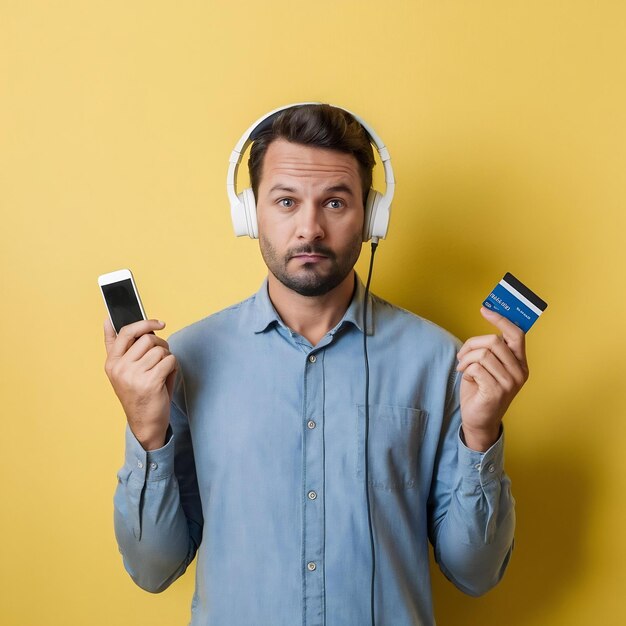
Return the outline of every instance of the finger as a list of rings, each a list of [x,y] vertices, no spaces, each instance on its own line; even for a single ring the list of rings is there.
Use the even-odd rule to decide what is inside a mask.
[[[506,369],[512,372],[518,372],[522,366],[502,337],[497,335],[485,335],[471,338],[467,340],[457,355],[459,362],[462,362],[471,353],[477,350],[482,353],[487,350],[493,353],[502,362]]]
[[[487,321],[498,328],[502,333],[503,338],[517,359],[522,363],[526,364],[525,339],[525,334],[521,329],[501,315],[485,307],[481,307],[480,312]]]
[[[178,367],[176,357],[172,354],[170,354],[158,362],[150,371],[150,375],[154,377],[155,380],[164,381],[168,383],[168,376],[177,370]],[[171,392],[168,384],[167,387],[171,399]]]
[[[164,347],[169,353],[169,345],[165,340],[153,334],[148,333],[141,336],[133,343],[127,351],[124,356],[129,362],[138,361],[149,351],[156,346]]]
[[[173,397],[174,386],[178,369],[178,364],[176,361],[174,370],[171,371],[167,377],[166,381],[166,385],[170,401]]]
[[[109,355],[117,336],[114,329],[112,324],[108,316],[104,321],[104,339],[107,355]]]
[[[499,345],[506,347],[503,337],[500,335],[491,334],[487,335],[481,335],[468,338],[457,353],[457,358],[462,358],[467,353],[475,349],[488,348],[497,351]]]
[[[122,327],[109,353],[109,357],[114,359],[119,358],[125,354],[129,348],[137,339],[143,335],[163,328],[166,324],[158,320],[150,319],[152,320],[142,320]]]
[[[519,380],[519,384],[523,383],[521,373],[517,365],[518,371],[514,374],[509,372],[502,362],[489,350],[483,349],[481,350],[476,350],[468,354],[459,364],[457,370],[461,372],[466,371],[472,364],[477,364],[484,368],[492,377],[503,390],[509,393],[515,389]]]
[[[136,365],[140,371],[147,372],[154,368],[159,362],[171,354],[169,350],[161,346],[154,346],[145,353],[136,363]]]
[[[472,363],[464,370],[462,377],[464,380],[472,382],[476,384],[482,392],[491,395],[498,389],[498,384],[495,378],[483,367],[477,363]]]

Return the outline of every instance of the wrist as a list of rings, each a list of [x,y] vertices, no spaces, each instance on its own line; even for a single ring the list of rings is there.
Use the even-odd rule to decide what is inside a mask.
[[[139,432],[133,432],[137,440],[145,451],[150,451],[160,449],[165,445],[167,433],[168,432],[167,427],[163,429]]]
[[[461,433],[464,444],[473,451],[484,453],[496,443],[500,436],[501,432],[501,423],[491,428],[471,428],[462,423]]]

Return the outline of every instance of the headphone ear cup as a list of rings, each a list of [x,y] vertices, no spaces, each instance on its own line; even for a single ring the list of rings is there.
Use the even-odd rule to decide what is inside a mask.
[[[363,242],[369,241],[372,237],[373,227],[378,207],[383,195],[372,188],[370,188],[366,202],[365,209],[365,215],[363,233]]]
[[[240,203],[241,214],[237,216],[237,219],[243,234],[247,234],[252,239],[258,238],[258,228],[256,210],[256,203],[254,193],[252,188],[245,188],[238,196]]]

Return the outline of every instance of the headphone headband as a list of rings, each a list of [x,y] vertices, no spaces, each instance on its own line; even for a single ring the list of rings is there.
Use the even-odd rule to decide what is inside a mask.
[[[236,236],[258,237],[258,229],[256,215],[256,204],[253,192],[250,188],[245,189],[238,195],[236,191],[236,181],[238,169],[246,149],[256,138],[272,124],[275,116],[284,110],[303,105],[319,105],[319,102],[303,102],[280,107],[271,111],[254,122],[241,137],[231,152],[227,177],[227,192],[231,207],[231,215]],[[395,188],[395,181],[389,152],[377,134],[362,118],[348,110],[334,105],[329,105],[349,113],[359,122],[366,132],[372,144],[376,147],[384,169],[386,188],[384,196],[371,188],[365,204],[364,241],[374,238],[385,238],[387,231],[391,206]]]

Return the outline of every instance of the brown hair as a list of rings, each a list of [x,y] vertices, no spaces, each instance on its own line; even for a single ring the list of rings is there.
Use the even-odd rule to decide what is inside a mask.
[[[343,109],[326,104],[308,104],[295,106],[284,110],[265,120],[252,134],[253,142],[248,163],[251,186],[256,199],[262,174],[263,160],[268,147],[275,140],[281,138],[294,143],[336,150],[342,152],[351,154],[357,159],[362,186],[364,206],[372,183],[372,170],[375,164],[372,146],[368,134],[360,123],[349,113]]]

